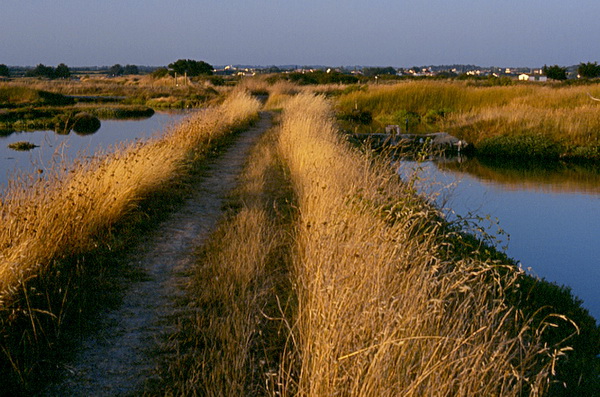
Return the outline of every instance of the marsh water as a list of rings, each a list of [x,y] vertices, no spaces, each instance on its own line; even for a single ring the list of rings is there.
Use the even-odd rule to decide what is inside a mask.
[[[101,150],[107,150],[111,145],[143,139],[163,132],[171,125],[181,120],[188,113],[184,112],[157,112],[151,118],[128,120],[102,120],[100,129],[93,134],[79,135],[72,131],[67,135],[61,135],[51,131],[17,132],[7,136],[0,136],[0,192],[6,185],[8,180],[20,172],[29,173],[49,167],[56,160],[66,159],[68,161],[81,156],[91,156]],[[18,151],[8,148],[9,144],[21,141],[29,142],[39,147],[27,151]]]
[[[401,162],[400,171],[405,178],[414,178],[416,172],[420,179],[417,183],[425,193],[434,195],[437,203],[444,208],[450,220],[461,218],[473,220],[493,236],[497,236],[497,246],[520,263],[523,268],[535,275],[558,284],[568,286],[595,318],[600,320],[600,204],[600,166],[578,166],[526,164],[483,164],[474,159],[455,158],[421,163]],[[23,132],[0,137],[0,192],[10,178],[19,172],[31,173],[44,168],[52,164],[53,159],[73,159],[80,156],[91,156],[99,150],[107,150],[111,145],[143,139],[162,132],[185,117],[185,112],[159,112],[150,118],[138,120],[104,120],[99,130],[94,134],[81,136],[72,132],[68,135],[59,135],[51,131]],[[27,141],[39,146],[29,151],[17,151],[8,148],[9,143]],[[498,234],[499,228],[507,234]]]
[[[558,284],[570,287],[574,295],[583,300],[583,304],[598,321],[600,316],[600,167],[596,166],[521,164],[484,164],[475,159],[456,159],[432,161],[422,163],[401,162],[400,173],[406,178],[413,178],[422,192],[433,195],[435,201],[442,207],[450,220],[470,220],[481,226],[491,235],[496,237],[495,245],[519,262],[522,268],[532,274]]]

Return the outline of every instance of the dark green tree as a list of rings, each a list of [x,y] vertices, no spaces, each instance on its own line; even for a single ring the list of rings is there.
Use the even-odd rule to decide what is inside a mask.
[[[9,77],[10,75],[10,71],[6,64],[0,64],[0,76]]]
[[[72,75],[69,68],[66,64],[62,63],[58,65],[54,71],[54,76],[57,78],[68,78]]]
[[[139,74],[139,69],[136,65],[132,65],[128,64],[123,68],[123,74],[126,75],[135,75]]]
[[[567,72],[566,68],[556,65],[548,67],[549,66],[544,65],[543,69],[543,72],[548,78],[556,80],[566,80],[567,78]]]
[[[120,64],[116,64],[112,66],[111,66],[108,71],[108,74],[112,76],[119,76],[123,75],[124,71],[124,69]]]
[[[389,75],[396,75],[397,72],[395,68],[391,67],[368,67],[363,69],[363,74],[366,76]]]
[[[151,73],[152,77],[156,78],[160,78],[164,77],[168,75],[168,69],[164,67],[161,67],[155,70]]]
[[[281,71],[282,70],[278,67],[273,65],[264,70],[266,74],[267,73],[280,73]]]
[[[593,78],[600,77],[600,64],[599,66],[597,62],[591,63],[593,62],[589,62],[585,63],[582,63],[579,65],[577,70],[579,75],[584,78]]]
[[[42,65],[44,64],[38,64],[35,68],[26,72],[25,76],[28,77],[44,77],[49,78],[51,79],[55,77],[55,71],[53,67]]]
[[[213,66],[203,61],[198,61],[187,59],[188,60],[180,59],[175,62],[168,65],[169,69],[170,69],[175,73],[182,75],[187,74],[188,77],[192,77],[202,75],[213,75]]]

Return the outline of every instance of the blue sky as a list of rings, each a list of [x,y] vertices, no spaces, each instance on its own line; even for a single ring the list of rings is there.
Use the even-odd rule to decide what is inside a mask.
[[[337,1],[243,0],[160,0],[0,0],[0,62],[9,65],[54,65],[63,62],[70,66],[112,65],[116,63],[161,66],[182,58],[203,60],[214,65],[234,64],[279,65],[284,64],[346,66],[359,65],[408,67],[418,65],[462,63],[484,66],[522,66],[537,67],[547,64],[569,65],[600,60],[600,1],[596,0],[432,0],[428,1],[356,0]]]

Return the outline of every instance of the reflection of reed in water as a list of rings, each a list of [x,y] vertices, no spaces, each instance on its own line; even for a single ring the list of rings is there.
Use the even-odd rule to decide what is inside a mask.
[[[439,169],[467,173],[484,181],[501,185],[506,189],[513,190],[531,190],[566,193],[600,194],[600,169],[592,164],[572,164],[512,161],[504,160],[500,161],[475,159],[461,159],[461,161],[452,161],[436,163]]]

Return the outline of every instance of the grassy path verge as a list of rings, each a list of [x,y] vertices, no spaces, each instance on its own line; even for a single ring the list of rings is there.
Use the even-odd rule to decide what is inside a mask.
[[[186,183],[196,171],[197,167],[228,134],[245,125],[257,114],[260,104],[245,94],[233,94],[220,106],[207,109],[158,138],[117,148],[106,155],[68,165],[60,164],[44,173],[43,178],[32,176],[11,182],[0,198],[0,313],[1,353],[0,369],[4,375],[2,392],[15,394],[33,389],[41,380],[39,375],[52,361],[47,352],[58,352],[57,346],[72,338],[66,330],[75,327],[84,328],[95,312],[115,302],[114,294],[101,294],[108,273],[133,273],[128,269],[115,265],[128,251],[138,235],[156,219],[174,208],[187,192]]]
[[[445,223],[436,209],[417,196],[412,186],[403,182],[384,160],[359,153],[341,138],[335,126],[331,104],[321,96],[302,94],[280,99],[283,110],[280,126],[267,134],[255,151],[231,200],[229,214],[199,253],[185,303],[194,311],[183,320],[169,347],[177,357],[164,365],[161,393],[168,395],[372,396],[475,395],[530,396],[592,393],[597,391],[599,336],[595,322],[564,289],[527,277],[508,258]]]
[[[297,377],[292,377],[299,395],[332,395],[340,392],[345,395],[393,396],[450,395],[495,395],[596,394],[598,390],[600,339],[596,323],[567,291],[527,276],[507,258],[445,223],[437,210],[420,199],[410,185],[402,182],[385,160],[362,155],[351,149],[336,130],[330,105],[321,97],[301,95],[289,101],[284,111],[280,145],[298,200],[298,226],[292,274],[298,301],[298,311],[293,332],[298,352],[295,361],[299,369]]]
[[[229,197],[226,216],[205,246],[200,248],[185,303],[194,310],[183,318],[167,349],[175,352],[175,358],[164,363],[160,394],[221,396],[244,395],[271,395],[277,392],[290,392],[281,383],[282,359],[288,352],[286,348],[288,333],[287,318],[293,318],[294,303],[290,275],[291,248],[293,244],[294,197],[285,168],[276,150],[277,130],[270,130],[253,149],[238,186]]]
[[[173,301],[181,295],[181,289],[188,281],[189,266],[192,262],[192,248],[202,244],[214,227],[221,215],[224,196],[233,188],[250,147],[269,126],[269,117],[264,113],[256,126],[239,134],[233,144],[221,155],[209,164],[205,176],[182,207],[158,226],[156,231],[129,254],[144,277],[128,287],[119,309],[106,314],[99,331],[92,339],[87,341],[70,368],[66,381],[47,391],[45,395],[95,396],[140,393],[155,375],[153,373],[160,358],[155,345],[173,328],[170,323],[182,314]]]

